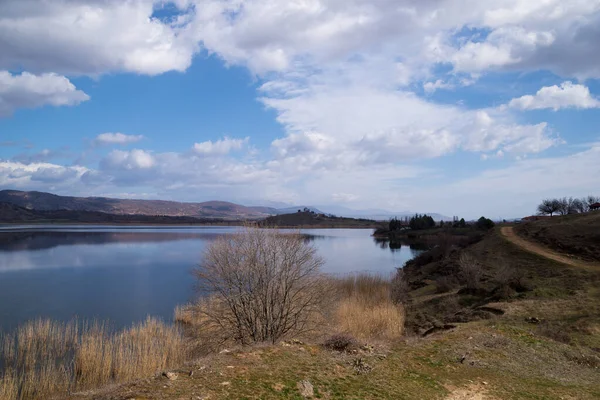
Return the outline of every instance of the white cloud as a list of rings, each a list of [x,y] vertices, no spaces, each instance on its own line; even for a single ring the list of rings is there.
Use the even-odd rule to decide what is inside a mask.
[[[47,189],[66,188],[73,187],[88,170],[88,168],[80,166],[73,166],[69,167],[48,163],[39,162],[25,163],[0,160],[0,186],[5,187],[29,189],[43,188]]]
[[[567,156],[525,159],[503,168],[484,170],[471,177],[451,183],[438,185],[434,190],[420,190],[415,200],[422,203],[425,208],[432,207],[444,212],[443,205],[434,199],[436,193],[444,193],[444,202],[451,205],[446,212],[452,210],[460,214],[473,216],[486,215],[493,217],[520,217],[533,214],[539,201],[546,197],[583,196],[594,193],[600,184],[600,145],[596,144],[582,151]]]
[[[0,71],[0,117],[11,115],[17,108],[35,108],[47,105],[58,106],[72,106],[89,100],[89,96],[82,91],[78,90],[66,77],[51,73],[46,73],[39,75],[35,75],[25,72],[17,75],[13,75],[7,71]]]
[[[113,71],[126,71],[154,75],[169,71],[184,71],[189,67],[193,55],[199,48],[196,40],[189,36],[186,20],[190,16],[183,16],[173,21],[165,22],[151,17],[155,8],[154,2],[145,0],[123,1],[85,0],[78,1],[66,0],[45,1],[41,0],[5,0],[0,3],[0,68],[20,68],[35,72],[51,71],[64,74],[88,74],[95,75]]]
[[[193,147],[193,151],[197,154],[205,156],[220,156],[228,154],[233,151],[238,151],[244,148],[248,143],[249,137],[242,139],[233,139],[225,137],[216,141],[207,141],[199,143],[195,143]]]
[[[464,210],[495,192],[499,198],[490,203],[502,207],[506,197],[497,189],[478,193],[477,185],[490,181],[500,186],[513,179],[512,188],[529,183],[521,178],[537,179],[545,167],[556,170],[559,162],[573,163],[572,173],[586,175],[584,179],[569,180],[561,171],[548,187],[553,190],[566,189],[574,181],[578,188],[598,182],[584,168],[596,171],[590,163],[597,150],[580,153],[580,158],[536,159],[541,152],[562,142],[543,122],[523,123],[515,109],[548,105],[552,108],[593,104],[578,90],[562,87],[539,93],[526,106],[471,109],[464,106],[438,104],[418,96],[410,90],[422,87],[426,91],[472,84],[487,72],[547,70],[566,78],[600,78],[600,0],[498,0],[491,2],[476,0],[309,0],[305,1],[183,0],[177,4],[186,11],[168,22],[151,17],[159,1],[59,0],[55,1],[11,0],[0,2],[0,68],[67,74],[97,75],[124,71],[153,75],[169,71],[185,71],[200,48],[230,64],[246,66],[261,82],[261,101],[275,112],[286,133],[272,141],[269,153],[237,158],[228,156],[235,151],[243,153],[250,139],[224,139],[197,143],[187,153],[115,150],[100,161],[98,169],[75,174],[58,169],[35,173],[21,166],[9,173],[25,186],[40,178],[49,182],[62,173],[66,182],[77,182],[88,190],[153,192],[195,198],[198,192],[233,198],[260,185],[263,196],[326,203],[335,197],[356,204],[400,209],[414,207],[439,211],[439,192],[450,193]],[[513,162],[516,156],[526,159],[516,164],[526,173],[513,169],[481,173],[475,177],[428,191],[427,182],[452,181],[451,171],[437,171],[416,162],[461,152]],[[474,200],[465,202],[461,188]]]
[[[155,159],[151,153],[140,149],[133,149],[135,150],[128,151],[114,150],[110,152],[106,158],[102,160],[102,168],[109,170],[116,170],[120,169],[129,170],[151,169],[155,164]]]
[[[565,108],[577,108],[581,109],[600,108],[600,101],[592,96],[588,87],[568,81],[558,86],[543,87],[534,95],[526,95],[519,98],[512,99],[509,103],[509,107],[524,110],[551,109],[555,111]]]
[[[313,83],[309,79],[302,92],[292,91],[292,95],[286,97],[279,91],[272,97],[263,97],[263,102],[278,112],[278,119],[286,128],[288,135],[284,138],[275,140],[272,145],[274,155],[284,163],[297,166],[300,171],[315,168],[348,168],[354,165],[369,165],[404,162],[410,160],[439,157],[458,150],[477,152],[504,151],[521,154],[540,152],[557,143],[548,130],[546,124],[528,125],[518,124],[507,110],[495,109],[473,111],[456,106],[433,104],[422,99],[412,93],[391,88],[375,88],[349,84],[341,85],[327,85],[319,80]]]
[[[101,145],[114,144],[118,144],[122,145],[129,144],[141,141],[145,137],[142,135],[128,135],[121,133],[113,133],[107,132],[109,133],[104,133],[100,134],[95,138],[94,142]]]
[[[450,83],[444,81],[440,79],[439,79],[435,81],[426,82],[423,84],[423,88],[426,93],[433,93],[439,89],[450,89],[454,88],[454,85]]]

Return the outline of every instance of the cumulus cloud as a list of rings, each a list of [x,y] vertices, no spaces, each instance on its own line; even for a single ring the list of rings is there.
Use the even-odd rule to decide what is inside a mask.
[[[458,106],[434,104],[426,101],[412,93],[392,88],[375,88],[358,85],[327,85],[319,82],[307,82],[305,90],[286,97],[277,92],[274,96],[262,98],[264,103],[278,112],[278,119],[289,133],[285,138],[275,140],[272,145],[274,155],[282,161],[303,170],[313,168],[348,168],[356,164],[367,165],[405,162],[411,160],[439,157],[458,150],[477,152],[504,151],[521,154],[536,153],[558,143],[548,130],[546,124],[526,125],[517,123],[510,113],[503,109],[469,110]]]
[[[40,162],[26,163],[0,160],[0,186],[5,187],[28,189],[50,189],[76,187],[80,179],[89,169],[81,166],[63,166],[50,163]]]
[[[551,109],[555,111],[565,108],[576,108],[581,109],[600,108],[600,101],[592,96],[588,87],[568,81],[558,86],[543,87],[534,95],[526,95],[519,98],[512,99],[509,103],[509,107],[524,110]]]
[[[154,75],[169,71],[184,71],[189,67],[193,55],[199,48],[196,40],[189,36],[185,15],[166,22],[152,16],[159,2],[142,0],[124,1],[85,0],[81,1],[63,0],[50,1],[36,0],[8,0],[0,2],[0,68],[20,68],[35,72],[51,71],[64,74],[85,74],[96,75],[112,71],[126,71]]]
[[[454,85],[450,83],[444,81],[440,79],[439,79],[435,81],[426,82],[423,84],[423,88],[426,93],[432,93],[438,90],[439,89],[450,89],[454,88]]]
[[[121,145],[129,144],[141,141],[145,137],[142,135],[128,135],[121,133],[113,133],[107,132],[109,133],[104,133],[100,134],[95,138],[94,143],[100,145],[118,144]]]
[[[120,169],[127,170],[140,170],[152,168],[155,164],[155,159],[151,153],[140,149],[133,149],[135,150],[128,151],[114,150],[109,153],[107,157],[103,159],[101,165],[104,169],[111,170],[116,170]]]
[[[73,172],[39,170],[36,177],[21,164],[10,171],[12,179],[23,179],[28,184],[41,177],[46,185],[55,185],[51,177],[64,173],[65,182],[77,182],[90,190],[104,187],[112,194],[122,189],[195,196],[216,193],[221,197],[249,191],[259,185],[266,198],[327,203],[334,198],[350,203],[402,209],[421,203],[425,209],[438,210],[440,188],[431,193],[421,182],[446,183],[454,177],[423,165],[427,160],[458,152],[471,152],[483,158],[503,158],[503,162],[528,155],[516,165],[527,173],[512,169],[488,171],[441,190],[456,193],[456,202],[474,204],[459,197],[462,187],[474,199],[489,199],[475,186],[489,180],[500,186],[510,179],[525,185],[547,167],[554,171],[558,162],[569,162],[572,174],[586,174],[585,179],[569,180],[563,172],[549,187],[553,190],[592,183],[594,175],[584,171],[598,154],[595,147],[570,158],[548,159],[539,154],[562,141],[544,122],[524,123],[518,109],[596,106],[594,97],[576,85],[545,88],[533,96],[513,100],[512,106],[476,109],[460,105],[436,103],[411,91],[420,87],[426,92],[471,84],[488,72],[547,70],[566,79],[600,77],[600,0],[545,1],[515,0],[468,0],[402,1],[336,0],[280,1],[180,0],[178,15],[160,19],[153,14],[162,2],[147,0],[112,2],[101,0],[72,1],[10,0],[0,3],[0,69],[18,68],[37,73],[97,75],[124,71],[152,75],[170,71],[185,71],[200,48],[229,64],[246,66],[260,83],[260,101],[274,112],[285,133],[271,142],[270,151],[255,157],[236,159],[229,154],[246,150],[250,139],[226,138],[195,143],[186,153],[114,150],[101,160],[97,169]],[[110,143],[133,143],[128,139],[112,134]]]
[[[196,154],[206,156],[219,156],[226,155],[233,151],[238,151],[242,149],[247,145],[249,141],[249,137],[242,139],[234,139],[225,137],[216,141],[207,141],[199,143],[195,143],[193,146],[193,150]]]
[[[89,100],[89,96],[82,91],[78,90],[66,77],[51,73],[46,73],[39,75],[35,75],[26,72],[16,75],[11,74],[7,71],[0,71],[0,117],[11,115],[17,108],[35,108],[47,105],[58,106],[73,106]]]

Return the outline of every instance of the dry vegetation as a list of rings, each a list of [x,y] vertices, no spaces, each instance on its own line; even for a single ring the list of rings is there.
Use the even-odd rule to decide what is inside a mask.
[[[396,304],[392,301],[391,290],[391,281],[376,275],[367,275],[362,274],[341,279],[337,282],[341,295],[335,307],[335,318],[336,328],[343,332],[351,335],[358,339],[365,341],[382,340],[392,341],[402,337],[404,326],[404,310],[401,304]]]
[[[192,358],[218,351],[224,347],[277,341],[299,337],[321,343],[328,338],[343,338],[350,343],[396,340],[403,335],[404,311],[401,304],[392,301],[390,280],[378,276],[358,275],[336,278],[322,274],[320,268],[323,262],[316,254],[316,250],[298,234],[283,234],[279,231],[248,228],[237,234],[217,240],[206,251],[202,265],[196,272],[204,295],[196,304],[175,309],[176,326],[170,326],[152,318],[121,332],[113,332],[106,323],[73,321],[64,323],[41,319],[29,322],[16,331],[1,338],[0,359],[0,400],[48,398],[150,376],[180,365]]]
[[[230,398],[298,398],[297,381],[308,379],[315,387],[315,398],[442,398],[457,388],[477,382],[496,398],[597,398],[600,394],[597,378],[600,344],[599,271],[575,269],[531,254],[506,242],[494,231],[466,250],[454,245],[435,247],[430,261],[422,257],[388,280],[380,276],[362,274],[331,278],[320,273],[321,260],[315,255],[314,249],[297,235],[283,235],[276,231],[249,230],[217,242],[208,250],[198,276],[207,295],[197,303],[176,308],[175,317],[182,331],[151,320],[122,333],[110,334],[102,324],[57,324],[41,320],[21,328],[15,335],[3,338],[2,353],[7,367],[0,389],[0,399],[27,398],[46,398],[45,393],[67,392],[151,375],[171,367],[180,367],[186,358],[195,360],[185,366],[198,373],[185,373],[172,382],[160,377],[122,387],[104,397],[95,393],[94,398]],[[405,327],[409,332],[429,336],[424,340],[403,337]],[[283,341],[284,346],[247,346],[255,343]],[[197,357],[226,348],[230,350],[204,359]]]
[[[186,357],[186,348],[182,335],[177,327],[169,326],[153,318],[147,320],[125,331],[112,333],[106,325],[98,322],[84,323],[73,321],[65,324],[43,319],[32,321],[21,327],[13,334],[3,336],[0,357],[0,364],[4,365],[4,372],[0,380],[0,400],[48,398],[51,394],[63,393],[96,387],[115,382],[125,382],[137,377],[151,375],[168,368],[179,365]]]

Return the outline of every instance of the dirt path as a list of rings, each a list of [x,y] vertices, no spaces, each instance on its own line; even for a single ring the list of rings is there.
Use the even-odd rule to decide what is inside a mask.
[[[501,227],[501,233],[507,240],[529,252],[534,253],[549,259],[565,264],[576,267],[583,268],[597,269],[598,265],[586,262],[572,258],[566,255],[555,252],[543,246],[526,240],[518,236],[514,231],[513,227]]]

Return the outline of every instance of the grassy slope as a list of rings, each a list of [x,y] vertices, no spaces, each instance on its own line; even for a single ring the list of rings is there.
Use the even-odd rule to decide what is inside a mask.
[[[93,394],[75,395],[71,398],[123,399],[128,398],[148,399],[209,398],[214,399],[241,398],[279,398],[300,399],[295,383],[306,378],[315,386],[315,397],[327,399],[443,399],[475,398],[490,399],[553,399],[566,398],[589,399],[600,397],[600,288],[600,272],[571,268],[526,252],[507,242],[495,231],[470,249],[485,266],[488,279],[493,275],[497,259],[502,259],[525,272],[526,278],[532,289],[509,302],[489,304],[506,312],[501,316],[457,325],[456,329],[421,338],[410,338],[364,354],[341,354],[329,352],[315,345],[275,346],[236,351],[201,360],[179,371],[179,379],[172,381],[158,377]],[[411,294],[419,307],[433,313],[445,307],[440,305],[469,300],[454,293],[434,295],[435,283],[431,282]],[[357,375],[350,364],[358,357],[374,367],[370,373]],[[533,316],[541,320],[539,324],[528,323],[525,319]]]
[[[587,261],[600,261],[600,212],[596,211],[583,215],[577,215],[557,216],[532,223],[527,223],[520,225],[515,228],[516,232],[523,237],[542,244],[557,250],[580,258]]]

